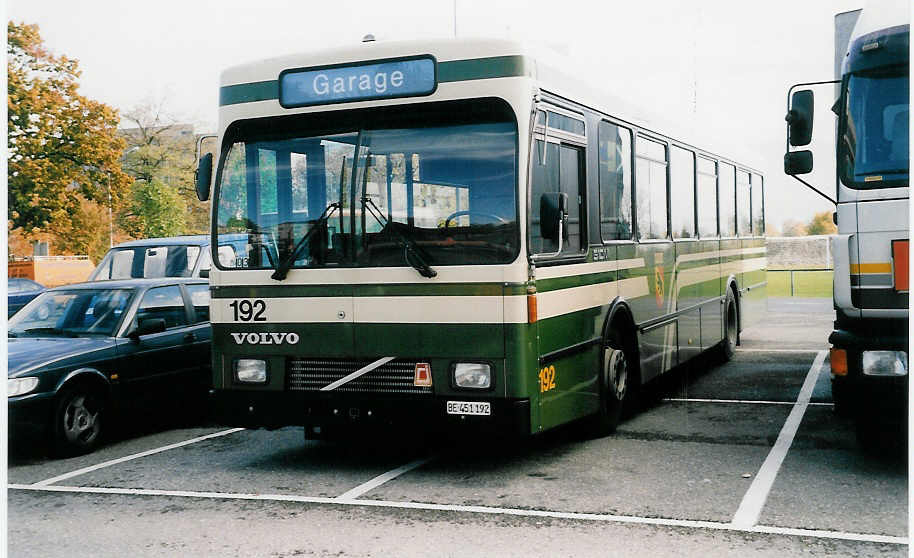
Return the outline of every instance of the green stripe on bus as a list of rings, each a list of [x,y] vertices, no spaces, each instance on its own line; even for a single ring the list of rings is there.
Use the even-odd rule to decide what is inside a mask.
[[[242,103],[278,99],[278,80],[270,80],[261,82],[247,83],[220,87],[219,105],[223,106]]]
[[[212,298],[266,298],[289,297],[331,297],[354,296],[358,297],[379,296],[496,296],[525,294],[527,288],[522,284],[484,283],[450,283],[429,285],[401,284],[360,285],[277,285],[213,287]]]
[[[439,83],[532,75],[533,69],[524,56],[516,55],[440,62],[437,69]],[[279,89],[278,79],[265,81],[225,86],[220,88],[219,105],[223,106],[243,103],[278,99]]]

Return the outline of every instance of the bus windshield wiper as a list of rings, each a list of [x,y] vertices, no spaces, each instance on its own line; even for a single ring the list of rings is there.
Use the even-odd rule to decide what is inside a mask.
[[[321,215],[312,226],[298,242],[286,258],[281,261],[279,265],[271,276],[272,279],[280,281],[285,279],[290,269],[296,260],[298,255],[316,230],[325,225],[334,212],[340,208],[340,203],[334,202],[327,206]]]
[[[406,234],[398,224],[389,222],[383,215],[381,211],[367,195],[361,198],[362,205],[378,222],[383,227],[396,233],[404,244],[404,255],[407,262],[410,266],[417,270],[420,275],[427,278],[433,278],[437,276],[437,272],[426,262],[424,257],[413,239]]]

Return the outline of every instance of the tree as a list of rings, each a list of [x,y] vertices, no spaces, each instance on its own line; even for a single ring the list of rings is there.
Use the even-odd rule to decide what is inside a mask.
[[[806,227],[806,234],[811,235],[827,235],[837,233],[837,228],[833,221],[832,211],[824,211],[815,214],[809,223]]]
[[[47,231],[62,238],[72,231],[86,200],[117,207],[131,180],[119,167],[124,141],[117,134],[118,114],[113,108],[78,94],[79,62],[64,56],[55,56],[45,49],[37,25],[8,23],[7,49],[8,81],[8,201],[10,229],[20,227],[28,237]],[[75,245],[72,249],[85,253],[89,246]]]
[[[129,234],[137,238],[162,237],[174,236],[184,233],[186,226],[185,213],[186,207],[183,199],[177,190],[156,180],[149,183],[138,182],[134,185],[121,220],[121,227]]]
[[[783,236],[791,237],[792,236],[803,236],[807,234],[806,229],[806,225],[798,221],[791,219],[786,219],[783,224]]]
[[[192,126],[179,124],[177,119],[165,110],[166,100],[140,104],[124,114],[124,120],[136,126],[121,130],[129,145],[125,152],[123,164],[125,170],[134,180],[134,194],[155,182],[174,189],[183,201],[185,230],[180,230],[175,233],[208,233],[209,219],[209,209],[207,204],[197,200],[194,186],[195,156],[195,138]]]

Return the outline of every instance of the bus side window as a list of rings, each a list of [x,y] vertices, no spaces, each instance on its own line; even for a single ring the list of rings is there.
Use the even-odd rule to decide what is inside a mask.
[[[736,196],[737,194],[737,219],[738,235],[741,237],[751,236],[750,194],[750,182],[749,173],[740,169],[737,173]]]
[[[717,162],[703,157],[698,157],[697,179],[698,177],[697,191],[698,232],[700,238],[712,238],[718,236],[717,215]]]
[[[639,137],[636,142],[636,197],[638,232],[639,239],[667,239],[667,149],[665,145],[645,138]]]
[[[694,212],[695,202],[694,196],[695,156],[693,152],[673,145],[671,155],[671,186],[670,190],[671,200],[670,206],[671,212],[672,233],[673,239],[686,238],[693,238],[695,234]]]
[[[718,191],[719,197],[719,213],[720,233],[721,237],[736,237],[736,209],[735,176],[736,169],[732,164],[720,162]]]
[[[631,211],[632,207],[631,162],[631,131],[602,120],[598,130],[599,151],[600,227],[601,238],[605,241],[614,240],[630,240],[632,236],[632,226]]]
[[[751,201],[752,231],[755,236],[764,236],[765,229],[764,224],[764,185],[763,176],[753,173],[751,175]]]

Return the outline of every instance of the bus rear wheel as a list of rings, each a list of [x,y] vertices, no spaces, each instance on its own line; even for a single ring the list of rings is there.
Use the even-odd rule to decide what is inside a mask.
[[[719,353],[723,361],[727,362],[731,360],[735,353],[735,347],[737,346],[739,333],[738,324],[738,313],[735,296],[732,289],[728,287],[724,307],[724,314],[723,318],[724,332],[724,337],[719,346]]]

